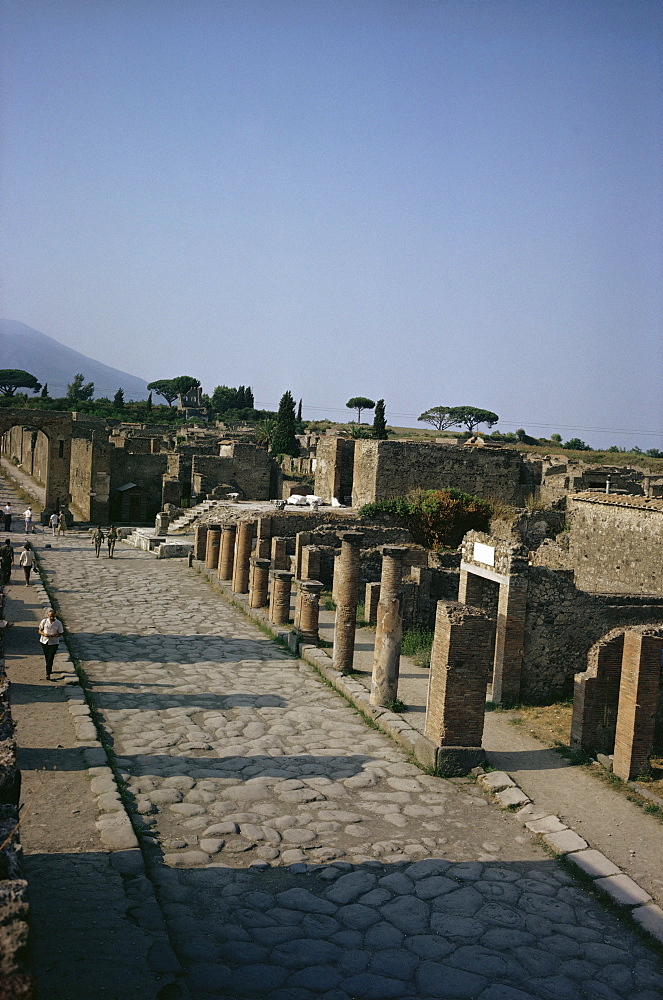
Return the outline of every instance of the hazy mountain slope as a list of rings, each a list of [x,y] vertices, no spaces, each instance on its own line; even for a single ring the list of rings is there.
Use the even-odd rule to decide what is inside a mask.
[[[49,394],[52,398],[64,396],[68,386],[76,373],[82,372],[86,382],[93,381],[95,386],[95,398],[104,396],[112,398],[120,387],[124,390],[125,400],[147,398],[148,394],[146,381],[98,362],[61,344],[54,339],[18,321],[10,320],[0,320],[0,368],[20,368],[36,376],[41,383],[47,382]]]

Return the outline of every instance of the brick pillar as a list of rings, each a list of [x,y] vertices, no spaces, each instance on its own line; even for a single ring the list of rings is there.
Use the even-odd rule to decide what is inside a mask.
[[[256,534],[258,540],[268,540],[271,544],[272,530],[272,516],[262,516],[257,519],[257,529]],[[259,558],[264,558],[269,557],[269,551],[266,556],[262,556]]]
[[[482,603],[483,585],[483,578],[476,574],[469,572],[465,569],[461,569],[460,576],[458,598],[459,603],[480,607]]]
[[[594,645],[588,653],[586,672],[575,674],[573,709],[571,732],[571,746],[578,751],[590,751],[610,754],[614,751],[624,639],[624,631],[616,635],[604,638]]]
[[[205,564],[206,568],[216,569],[218,564],[221,530],[220,525],[210,525],[208,529],[206,541]]]
[[[358,588],[360,553],[360,546],[364,533],[348,531],[341,534],[342,543],[338,566],[337,607],[336,611],[332,663],[334,668],[344,674],[351,672],[353,662],[356,625],[356,611],[358,600]]]
[[[301,570],[302,558],[302,553],[303,547],[309,545],[311,534],[309,531],[297,532],[295,539],[295,557],[293,569],[295,575],[295,579],[302,579],[303,577]]]
[[[425,735],[439,748],[437,755],[438,768],[446,774],[462,774],[481,763],[485,756],[481,746],[484,721],[486,686],[490,676],[490,649],[492,634],[492,624],[488,616],[480,609],[466,605],[439,601],[437,606],[435,632],[431,660],[425,728]]]
[[[523,652],[527,594],[527,577],[523,575],[510,576],[507,583],[500,584],[495,641],[492,699],[497,704],[512,704],[518,702],[520,695],[520,686]]]
[[[271,552],[272,540],[269,538],[256,538],[255,553],[256,558],[267,558],[271,561]]]
[[[277,570],[287,570],[289,567],[289,557],[287,554],[287,549],[288,537],[275,537],[271,539],[271,568]]]
[[[223,581],[230,581],[232,577],[236,536],[236,524],[223,525],[218,567],[218,578]]]
[[[268,605],[268,588],[270,564],[270,560],[265,558],[253,558],[251,561],[252,568],[251,579],[251,588],[249,594],[249,607],[254,608],[260,608]]]
[[[321,557],[320,549],[316,546],[310,545],[306,545],[301,548],[300,570],[300,574],[297,578],[303,580],[316,580],[320,577]]]
[[[631,629],[625,633],[613,766],[613,772],[625,781],[649,771],[649,759],[653,746],[663,650],[663,635],[647,635]]]
[[[402,582],[403,560],[407,547],[382,547],[382,569],[380,587],[380,599],[378,605],[370,700],[371,704],[381,707],[387,707],[397,698],[402,630]]]
[[[204,562],[206,549],[206,542],[208,527],[206,524],[197,524],[194,529],[194,559]]]
[[[377,607],[380,596],[380,582],[370,582],[366,584],[365,595],[365,619],[371,624],[375,624],[377,620]]]
[[[280,625],[288,624],[290,616],[290,605],[291,585],[293,576],[291,572],[283,570],[271,570],[269,574],[271,578],[271,590],[268,617],[273,624]]]
[[[300,603],[299,630],[304,640],[311,643],[318,643],[319,639],[318,627],[319,623],[319,599],[324,585],[320,581],[308,580],[299,582]]]
[[[255,521],[243,521],[239,523],[238,529],[232,580],[232,592],[237,593],[248,593],[249,587],[249,574],[252,543],[255,527]]]

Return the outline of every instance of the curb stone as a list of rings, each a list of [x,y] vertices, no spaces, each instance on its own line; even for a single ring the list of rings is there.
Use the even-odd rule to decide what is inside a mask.
[[[589,846],[587,842],[558,817],[537,809],[532,801],[506,772],[487,772],[481,766],[471,769],[479,785],[504,809],[520,808],[516,814],[530,834],[539,837],[559,856],[572,863],[596,884],[598,890],[607,894],[630,915],[636,924],[659,944],[663,946],[663,909],[652,902],[650,895],[606,857]],[[350,676],[341,675],[331,667],[331,658],[322,647],[302,643],[298,645],[298,656],[312,666],[356,709],[409,753],[417,764],[427,769],[435,766],[436,754],[434,745],[398,715],[388,710],[370,705],[367,696],[367,689]],[[191,569],[208,581],[211,587],[248,617],[267,629],[284,645],[291,648],[293,630],[274,627],[263,610],[248,608],[248,595],[235,594],[225,582],[219,580],[213,570],[209,570],[199,561],[194,561]]]

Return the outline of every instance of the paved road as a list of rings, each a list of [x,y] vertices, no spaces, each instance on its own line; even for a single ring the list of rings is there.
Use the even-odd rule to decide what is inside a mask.
[[[268,1000],[370,1000],[443,997],[488,1000],[658,1000],[663,984],[662,967],[650,947],[523,833],[518,821],[489,804],[471,781],[434,779],[414,767],[385,735],[370,727],[302,662],[294,660],[226,604],[178,560],[158,562],[149,555],[119,545],[114,561],[96,557],[87,536],[68,535],[58,548],[42,552],[53,584],[131,802],[134,824],[142,830],[148,870],[193,997],[259,997]]]

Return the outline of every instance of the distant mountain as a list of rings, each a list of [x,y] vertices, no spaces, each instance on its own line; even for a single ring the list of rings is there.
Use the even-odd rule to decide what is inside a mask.
[[[95,386],[95,398],[104,397],[112,398],[119,388],[123,389],[126,401],[146,399],[148,395],[147,383],[141,379],[103,364],[63,345],[54,339],[18,321],[10,320],[0,320],[0,368],[17,368],[25,370],[34,375],[42,384],[48,382],[49,397],[55,398],[64,396],[75,374],[83,373],[86,383],[92,381]]]

